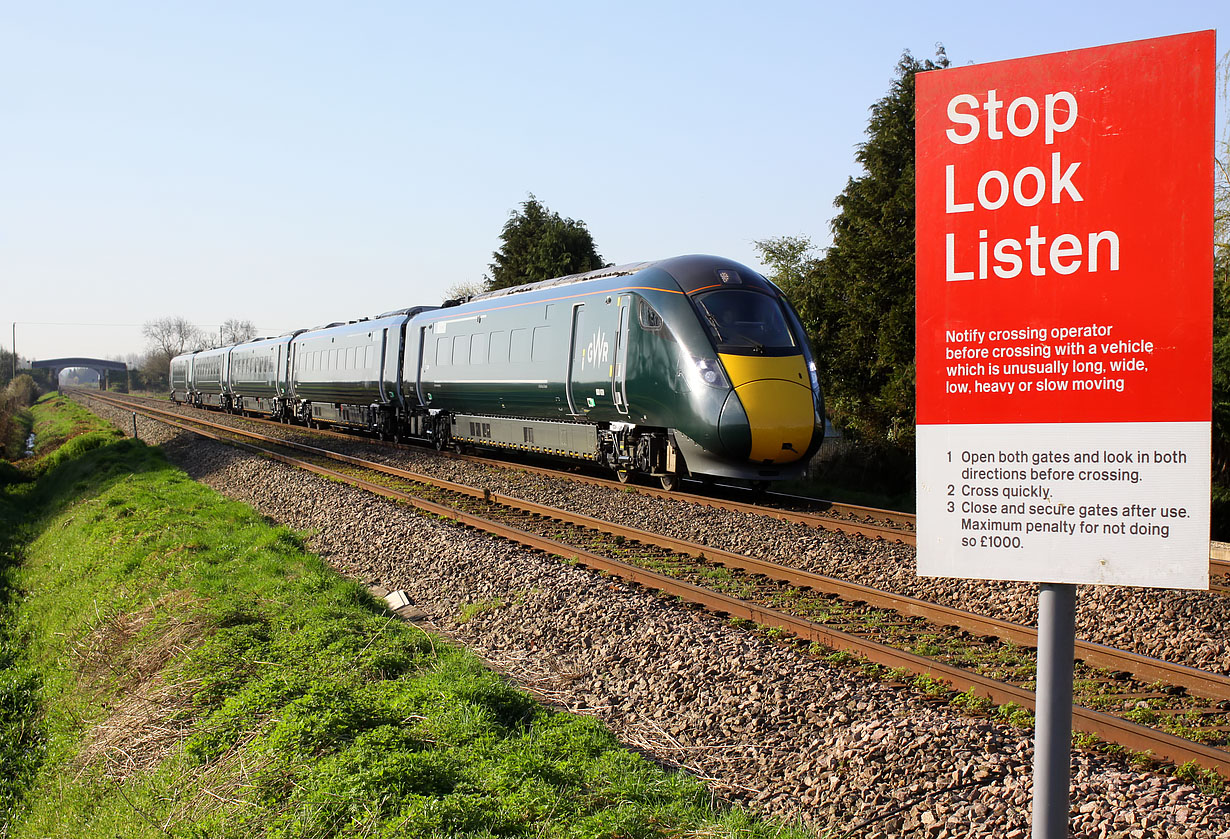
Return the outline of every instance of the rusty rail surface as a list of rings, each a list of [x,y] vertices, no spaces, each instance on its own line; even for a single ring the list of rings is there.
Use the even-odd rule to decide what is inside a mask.
[[[913,514],[805,497],[774,493],[767,494],[795,506],[806,506],[820,511],[794,510],[745,502],[698,493],[675,490],[668,491],[637,484],[624,484],[614,479],[476,455],[442,451],[437,454],[474,463],[567,479],[587,484],[614,488],[651,497],[679,500],[725,510],[769,517],[816,528],[914,545]],[[353,433],[293,426],[263,417],[242,417],[248,422],[269,424],[282,428],[293,428],[306,434],[325,436],[354,442],[359,439],[366,443],[393,448],[409,448],[405,444],[365,437],[359,438]],[[138,399],[165,402],[151,397],[126,397],[118,400],[131,407]],[[94,398],[105,398],[98,394],[83,390],[78,392]],[[875,522],[891,522],[900,526],[891,526]],[[106,398],[117,399],[116,395],[108,394]]]

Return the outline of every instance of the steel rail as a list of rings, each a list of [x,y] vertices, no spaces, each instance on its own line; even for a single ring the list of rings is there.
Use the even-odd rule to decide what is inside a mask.
[[[417,497],[411,494],[304,461],[165,418],[155,418],[169,425],[253,452],[276,461],[358,487],[378,495],[407,503],[424,511],[493,533],[521,544],[613,574],[629,582],[695,602],[716,613],[749,620],[761,625],[780,628],[801,639],[852,652],[883,666],[942,679],[958,690],[972,690],[998,704],[1013,702],[1030,709],[1036,708],[1036,695],[1031,691],[814,623],[807,620],[718,593],[567,544]],[[1073,728],[1180,765],[1191,761],[1224,774],[1230,771],[1230,752],[1196,743],[1080,706],[1073,706]],[[191,423],[258,438],[264,436],[192,418]],[[491,493],[468,488],[468,495],[492,497]],[[344,462],[362,460],[331,452]],[[169,412],[141,409],[169,416]]]
[[[816,528],[913,545],[915,540],[913,531],[872,523],[841,519],[835,516],[861,517],[912,525],[915,516],[911,514],[800,496],[778,495],[791,503],[819,506],[829,514],[784,509],[675,490],[668,491],[635,484],[625,484],[616,480],[492,458],[441,451],[444,456],[485,465],[556,477],[563,476],[571,480],[592,485],[603,486],[652,497],[678,500],[724,510],[764,516]],[[327,429],[310,429],[292,426],[307,433],[325,435],[354,442],[355,435]],[[248,421],[271,424],[283,428],[291,427],[268,418],[244,417]],[[402,444],[365,437],[364,442],[390,447],[401,447]],[[120,400],[131,406],[134,402]]]
[[[616,480],[479,456],[442,451],[446,457],[498,467],[568,479],[593,485],[605,486],[657,498],[679,500],[725,510],[764,516],[812,527],[898,542],[912,546],[917,545],[913,530],[916,520],[915,514],[770,491],[767,495],[794,504],[819,506],[832,514],[788,510],[675,490],[667,491],[639,485],[624,484]],[[1210,549],[1210,577],[1230,576],[1230,544],[1212,543]],[[892,522],[910,528],[906,530],[867,523],[861,524],[834,519],[833,515],[860,517]],[[355,435],[326,429],[303,429],[304,433],[315,433],[353,442]],[[398,448],[404,445],[367,437],[363,442]],[[265,418],[243,417],[249,421],[267,423],[286,429],[286,424]],[[1210,590],[1230,593],[1230,586],[1212,584]],[[152,397],[134,397],[127,394],[126,399],[146,399],[157,401]]]
[[[677,500],[724,510],[762,516],[818,528],[915,546],[915,514],[769,491],[766,495],[788,503],[821,507],[823,512],[789,510],[677,490],[669,491],[633,484],[625,484],[613,479],[475,455],[459,454],[445,450],[436,453],[446,457],[489,466],[566,479],[662,499]],[[421,448],[370,437],[358,438],[353,434],[326,429],[291,426],[265,418],[247,416],[246,421],[269,424],[284,429],[293,428],[304,433],[322,435],[349,442],[360,440],[368,444],[396,448]],[[1212,543],[1210,549],[1210,577],[1230,576],[1230,544]],[[836,519],[837,515],[888,521],[905,526],[906,530],[874,524]],[[148,397],[128,397],[126,399],[147,399],[151,401],[166,401]],[[1229,586],[1213,586],[1214,590],[1230,590]],[[88,391],[78,391],[85,394],[103,398]]]
[[[294,441],[282,440],[209,420],[193,417],[189,422],[274,445],[497,504],[523,512],[584,527],[753,574],[759,574],[792,586],[835,595],[849,602],[859,602],[925,620],[940,627],[952,626],[975,635],[988,635],[1026,647],[1036,647],[1038,640],[1035,628],[786,566],[781,564],[643,530],[482,489]],[[1144,682],[1160,681],[1183,687],[1198,695],[1217,700],[1230,699],[1230,677],[1078,639],[1075,646],[1078,658],[1091,666],[1131,673]],[[174,413],[142,406],[144,411],[176,418]]]

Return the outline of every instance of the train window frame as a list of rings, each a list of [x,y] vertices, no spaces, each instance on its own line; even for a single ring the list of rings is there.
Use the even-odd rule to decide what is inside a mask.
[[[509,349],[510,351],[508,331],[503,330],[496,330],[488,334],[488,358],[491,363],[506,363],[509,359]]]
[[[532,335],[530,358],[533,363],[545,363],[558,353],[556,347],[552,344],[553,334],[553,328],[549,325],[534,327]]]
[[[517,364],[531,363],[532,334],[528,328],[515,328],[510,331],[510,362]]]
[[[662,330],[664,323],[660,314],[646,299],[637,297],[637,312],[638,322],[643,330],[651,332],[658,332]]]
[[[759,355],[779,357],[796,355],[802,352],[802,337],[796,334],[782,300],[776,296],[745,285],[741,287],[727,287],[698,294],[691,299],[705,330],[720,353],[740,355]],[[778,316],[778,323],[770,324],[764,321],[737,321],[722,317],[723,310],[728,313],[744,307],[726,305],[720,308],[716,316],[705,300],[716,302],[719,297],[728,300],[733,297],[742,298],[748,303],[760,297]],[[767,329],[760,337],[740,328],[740,324],[759,323],[781,329],[789,340],[789,346],[769,340],[775,337]],[[743,341],[730,340],[736,336]],[[759,337],[767,339],[762,342]]]
[[[487,363],[488,356],[487,333],[478,332],[471,335],[470,356],[469,360],[471,365],[481,365]]]

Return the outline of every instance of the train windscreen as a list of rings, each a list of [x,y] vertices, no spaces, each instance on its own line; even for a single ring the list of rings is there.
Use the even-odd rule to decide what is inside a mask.
[[[789,327],[780,303],[770,295],[748,289],[735,289],[731,288],[712,291],[697,295],[694,300],[719,352],[741,354],[792,355],[801,350]]]

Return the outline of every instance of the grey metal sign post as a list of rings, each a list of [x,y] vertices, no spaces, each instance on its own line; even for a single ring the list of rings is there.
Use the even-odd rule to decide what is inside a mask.
[[[1037,672],[1035,728],[1034,787],[1031,839],[1067,839],[1069,819],[1070,759],[1075,628],[1076,584],[1041,584],[1039,591],[1039,644],[1037,652]]]

